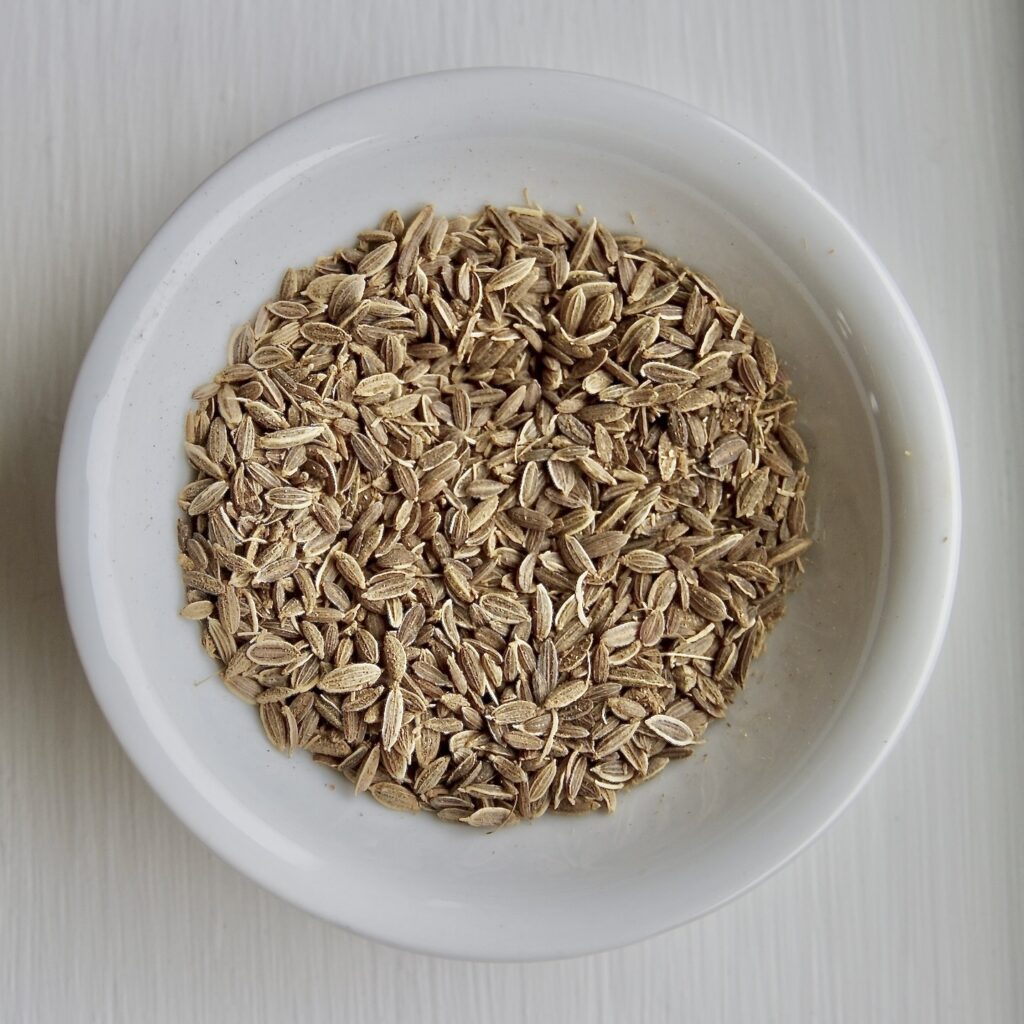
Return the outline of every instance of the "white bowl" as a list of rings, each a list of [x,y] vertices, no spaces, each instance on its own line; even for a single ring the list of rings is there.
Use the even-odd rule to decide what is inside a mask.
[[[182,820],[225,859],[285,899],[365,935],[420,951],[480,959],[537,959],[578,954],[626,944],[697,917],[755,884],[819,834],[865,782],[908,719],[935,661],[952,596],[959,538],[959,495],[953,434],[939,380],[919,329],[888,275],[857,235],[813,190],[755,144],[698,111],[658,94],[607,80],[548,71],[496,69],[450,72],[393,82],[334,101],[285,124],[234,158],[181,206],[143,252],[110,307],[81,370],[65,430],[58,489],[60,559],[69,617],[93,689],[118,737],[144,776]],[[800,424],[812,448],[812,517],[817,540],[803,585],[726,724],[712,727],[704,752],[621,797],[617,814],[547,818],[490,835],[385,810],[303,756],[288,760],[269,749],[255,716],[219,684],[192,625],[177,617],[183,594],[174,551],[175,495],[187,478],[181,432],[191,390],[223,365],[229,331],[276,290],[281,273],[347,241],[392,206],[409,210],[428,200],[450,213],[519,200],[524,186],[547,208],[571,212],[578,202],[617,229],[630,229],[709,274],[775,344],[801,398]]]

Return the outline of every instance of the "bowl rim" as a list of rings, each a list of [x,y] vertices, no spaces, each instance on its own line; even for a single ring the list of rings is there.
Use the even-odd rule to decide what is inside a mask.
[[[66,607],[76,648],[97,702],[133,764],[179,820],[219,856],[262,887],[318,917],[361,935],[415,952],[459,958],[524,961],[584,955],[651,937],[700,917],[733,900],[779,870],[819,837],[853,800],[880,765],[911,718],[935,667],[951,612],[960,553],[962,512],[958,458],[951,414],[934,360],[917,321],[890,274],[862,237],[829,202],[785,164],[749,137],[690,104],[647,88],[606,77],[552,69],[503,66],[443,70],[385,81],[330,100],[287,120],[248,145],[210,175],[174,210],[134,261],[101,320],[78,373],[64,427],[57,475],[56,504],[59,566]],[[556,90],[560,82],[584,80],[590,88],[618,94],[618,98],[658,105],[670,116],[694,119],[723,134],[786,180],[853,249],[871,273],[880,302],[887,301],[899,318],[900,332],[918,360],[937,414],[936,436],[949,494],[949,537],[944,552],[941,591],[926,596],[931,606],[930,627],[915,677],[907,686],[901,715],[886,730],[885,742],[843,782],[841,799],[805,814],[789,843],[727,893],[695,909],[682,908],[656,927],[633,926],[611,943],[592,934],[572,947],[536,951],[503,948],[504,937],[496,937],[492,948],[469,951],[455,938],[441,937],[430,946],[377,927],[373,919],[340,920],[276,876],[242,860],[231,845],[231,832],[214,818],[197,816],[186,799],[192,784],[169,768],[164,752],[131,727],[116,697],[124,691],[120,682],[106,678],[102,644],[94,627],[100,621],[93,599],[93,569],[87,557],[88,539],[83,517],[74,515],[75,499],[88,489],[86,464],[95,410],[91,397],[118,364],[138,312],[180,253],[179,237],[192,238],[209,218],[205,193],[237,176],[248,182],[259,177],[258,156],[272,149],[284,133],[300,129],[330,107],[340,114],[356,105],[384,100],[412,87],[440,87],[451,78],[519,81],[524,75]]]

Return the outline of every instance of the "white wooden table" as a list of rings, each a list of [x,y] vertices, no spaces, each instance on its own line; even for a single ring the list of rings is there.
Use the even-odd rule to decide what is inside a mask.
[[[1024,821],[1021,541],[1024,344],[1024,9],[1012,0],[809,0],[701,2],[382,0],[372,3],[7,0],[0,37],[0,309],[0,506],[6,531],[0,624],[0,1021],[344,1021],[349,1022],[684,1021],[1012,1022],[1024,1020],[1022,900]],[[53,477],[64,410],[78,363],[120,278],[160,222],[201,179],[254,137],[317,102],[383,79],[441,67],[484,64],[548,65],[613,75],[687,99],[754,136],[817,186],[857,224],[896,276],[925,329],[945,379],[961,445],[967,520],[959,596],[940,668],[909,732],[866,791],[825,838],[757,890],[698,924],[620,952],[547,966],[451,963],[394,951],[331,928],[269,896],[215,858],[170,815],[127,762],[96,708],[74,654],[61,605],[53,542]]]

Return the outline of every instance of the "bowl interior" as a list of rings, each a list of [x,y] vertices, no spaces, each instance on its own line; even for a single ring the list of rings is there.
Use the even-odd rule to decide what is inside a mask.
[[[62,467],[61,542],[72,621],[97,693],[123,742],[162,796],[219,852],[283,896],[360,931],[420,949],[486,957],[559,955],[616,945],[697,915],[754,881],[806,841],[855,789],[906,712],[929,652],[929,636],[908,619],[909,647],[881,634],[896,599],[894,561],[924,588],[923,555],[908,539],[914,522],[939,554],[940,534],[951,535],[953,492],[927,513],[946,463],[928,428],[930,392],[916,404],[901,391],[921,368],[896,304],[841,224],[787,173],[719,124],[651,95],[578,77],[504,73],[441,76],[384,87],[320,109],[273,133],[216,175],[179,211],[136,266],[105,322],[68,421],[75,468]],[[269,749],[254,713],[224,690],[198,644],[197,628],[176,616],[183,595],[174,552],[175,495],[188,476],[180,442],[190,391],[224,364],[229,331],[275,292],[282,272],[348,241],[394,205],[406,212],[429,200],[449,214],[520,200],[525,186],[534,200],[563,213],[580,205],[619,231],[638,234],[710,275],[777,349],[800,398],[799,424],[812,452],[810,510],[816,542],[803,584],[728,720],[711,728],[703,750],[621,797],[616,815],[546,819],[489,835],[384,810],[302,754],[288,760]],[[943,577],[936,568],[930,588],[940,594]]]

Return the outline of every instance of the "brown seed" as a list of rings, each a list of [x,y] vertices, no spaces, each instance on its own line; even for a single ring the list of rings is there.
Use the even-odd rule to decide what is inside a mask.
[[[795,429],[786,424],[780,424],[778,428],[779,437],[785,451],[792,458],[801,463],[806,463],[809,459],[809,455],[802,439]]]
[[[445,582],[448,589],[454,597],[463,602],[472,602],[476,596],[474,590],[469,582],[469,577],[465,576],[456,566],[454,562],[448,562],[445,566],[443,573]]]
[[[333,694],[342,693],[349,693],[364,689],[373,685],[381,675],[382,670],[379,666],[365,663],[353,663],[332,670],[319,678],[318,688],[324,692]]]
[[[561,538],[559,548],[564,562],[575,574],[596,574],[596,569],[594,564],[586,550],[576,536],[566,535]]]
[[[360,274],[352,275],[339,275],[331,292],[328,307],[328,315],[332,321],[340,321],[352,310],[356,308],[361,301],[365,292],[365,278]]]
[[[389,691],[384,710],[381,729],[381,743],[384,750],[389,750],[393,748],[398,739],[405,707],[401,689],[397,686],[393,686]]]
[[[251,662],[256,665],[272,667],[288,665],[296,659],[298,653],[295,647],[282,639],[270,636],[266,636],[254,641],[245,653]]]
[[[768,565],[773,568],[777,566],[788,564],[807,552],[814,542],[809,538],[794,538],[776,547],[768,557]]]
[[[619,624],[606,631],[601,638],[602,642],[611,650],[626,647],[636,641],[639,630],[639,624],[635,621],[627,621]]]
[[[499,591],[483,593],[479,598],[479,604],[484,613],[499,622],[511,624],[530,621],[530,614],[526,607],[511,595]]]
[[[224,584],[218,579],[206,573],[195,571],[186,571],[183,576],[186,587],[212,595],[218,595],[223,592]]]
[[[559,679],[559,657],[556,644],[550,637],[541,642],[536,658],[536,668],[534,678],[534,691],[538,700],[545,700],[551,693]]]
[[[415,814],[419,809],[419,802],[414,793],[402,785],[392,782],[378,782],[369,787],[370,794],[376,801],[386,808]]]
[[[544,706],[550,709],[567,707],[582,697],[590,686],[586,680],[576,680],[556,687],[544,700]]]
[[[271,744],[280,752],[290,754],[292,747],[289,724],[285,716],[286,710],[276,703],[266,703],[259,706],[259,716],[266,735]]]
[[[391,262],[397,251],[397,243],[390,241],[378,246],[366,254],[359,262],[356,268],[356,273],[371,277],[380,271]]]
[[[513,818],[513,813],[510,809],[494,807],[484,807],[478,809],[467,816],[459,819],[461,821],[473,827],[493,829],[498,828],[508,823]]]
[[[747,445],[743,438],[736,435],[728,435],[719,442],[712,451],[708,459],[708,464],[715,469],[719,469],[736,461],[747,449]]]
[[[501,725],[520,724],[529,720],[540,712],[536,705],[529,701],[519,700],[513,700],[500,705],[491,713],[491,717],[494,722]]]
[[[352,586],[362,590],[366,588],[366,579],[362,568],[356,560],[347,552],[336,552],[335,559],[338,569],[344,580]]]
[[[548,516],[538,510],[516,507],[509,511],[508,516],[516,524],[530,530],[549,531],[553,525],[553,520]]]
[[[769,385],[773,385],[777,382],[778,370],[778,365],[774,348],[766,338],[756,336],[753,343],[753,354],[763,377]]]
[[[227,493],[229,488],[227,482],[220,480],[212,482],[201,491],[191,502],[188,508],[188,515],[193,516],[202,515],[218,505]]]
[[[276,430],[266,434],[259,438],[259,446],[265,449],[276,450],[291,448],[317,440],[322,435],[323,427],[319,424],[295,427]]]
[[[179,494],[178,555],[186,591],[182,616],[200,622],[200,643],[221,663],[226,687],[257,708],[268,742],[287,754],[300,745],[388,807],[413,811],[424,805],[442,818],[488,829],[555,810],[575,813],[615,805],[617,791],[692,753],[712,718],[722,717],[783,610],[811,543],[806,534],[807,447],[797,431],[797,408],[773,349],[710,282],[633,238],[528,205],[447,219],[424,206],[406,221],[397,211],[309,268],[292,268],[252,322],[231,333],[228,366],[197,390],[185,426],[185,453],[194,477]]]
[[[276,487],[267,491],[265,496],[266,500],[271,506],[288,510],[308,508],[313,502],[314,496],[311,492],[291,487]]]
[[[390,397],[401,388],[401,383],[395,375],[391,373],[384,372],[362,378],[355,386],[352,393],[354,399],[369,402],[378,401]]]
[[[537,641],[543,641],[550,635],[553,623],[553,607],[550,595],[544,584],[538,584],[533,597],[532,611],[533,635]]]
[[[381,649],[381,658],[386,678],[395,683],[399,683],[406,673],[408,662],[405,647],[396,633],[386,633],[382,640]]]
[[[500,270],[487,282],[486,290],[491,292],[509,288],[523,280],[533,268],[536,261],[533,257],[516,261]]]
[[[660,553],[645,549],[635,549],[622,556],[622,563],[635,572],[643,574],[656,574],[668,569],[669,565],[667,557]]]
[[[290,576],[299,567],[298,559],[287,557],[270,561],[260,567],[252,579],[254,584],[271,584]]]
[[[217,604],[220,621],[225,631],[232,636],[239,631],[241,623],[241,607],[235,586],[226,585],[223,592],[219,597]]]
[[[690,588],[690,606],[693,611],[712,622],[720,622],[727,618],[728,612],[724,602],[715,594],[699,586]]]
[[[361,434],[354,434],[350,439],[353,453],[372,478],[376,478],[386,471],[389,461],[384,449],[373,439]]]
[[[212,602],[207,600],[199,600],[190,603],[183,608],[180,613],[183,618],[195,621],[201,620],[210,616],[214,610],[214,606]]]
[[[369,750],[364,757],[356,776],[354,784],[356,794],[367,791],[374,782],[379,767],[381,748],[375,744]]]
[[[736,515],[740,517],[748,517],[759,511],[770,482],[768,469],[762,469],[748,477],[740,486],[737,492],[736,505]]]
[[[384,572],[368,580],[363,596],[366,600],[375,601],[381,601],[404,596],[410,593],[415,585],[416,581],[415,577],[403,572]]]
[[[629,721],[645,717],[648,710],[638,701],[625,697],[611,697],[608,701],[608,707],[615,715],[624,720]]]
[[[660,714],[646,718],[645,724],[651,731],[674,746],[685,746],[693,743],[695,739],[692,729],[684,722],[668,715]]]

